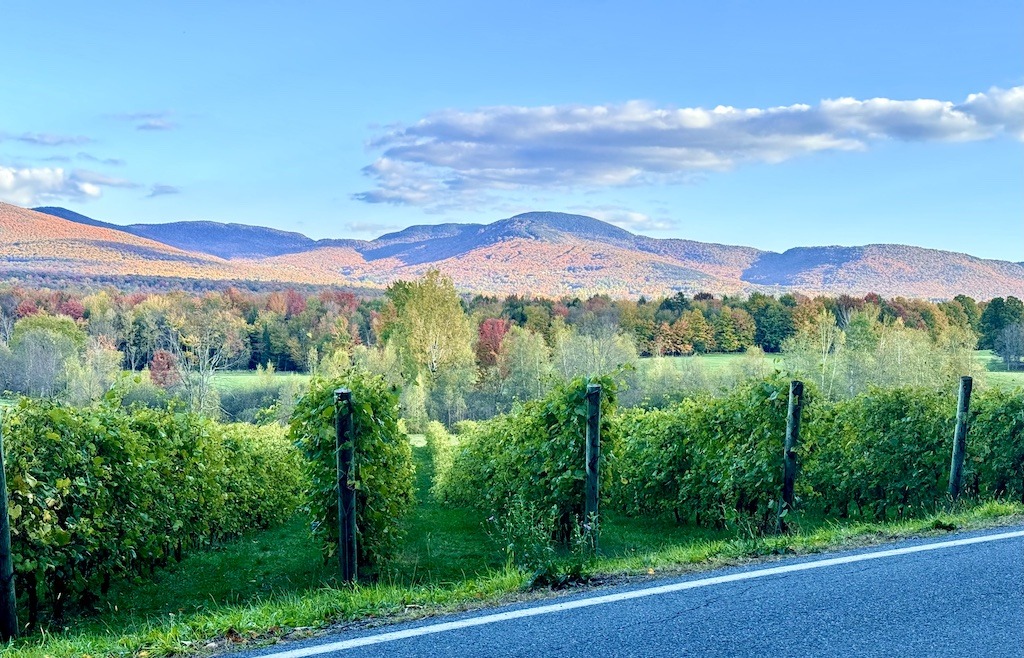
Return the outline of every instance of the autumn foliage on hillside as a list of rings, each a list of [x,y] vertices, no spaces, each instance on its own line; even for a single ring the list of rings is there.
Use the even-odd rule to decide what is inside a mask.
[[[947,299],[960,292],[981,300],[1006,295],[1024,296],[1024,265],[983,259],[961,254],[900,245],[871,245],[864,247],[801,247],[779,254],[743,247],[636,236],[592,219],[544,212],[542,221],[523,216],[487,225],[447,225],[440,227],[417,227],[373,241],[347,241],[343,247],[313,244],[308,250],[259,258],[226,258],[180,249],[113,229],[87,225],[0,203],[0,268],[12,273],[56,272],[79,276],[161,277],[193,280],[271,282],[325,286],[340,285],[382,290],[399,280],[417,279],[433,268],[443,271],[460,291],[497,295],[530,294],[552,297],[606,294],[620,298],[653,297],[680,292],[691,295],[704,291],[731,295],[756,291],[862,295],[873,292],[889,297]],[[591,234],[571,228],[578,225],[608,229]]]

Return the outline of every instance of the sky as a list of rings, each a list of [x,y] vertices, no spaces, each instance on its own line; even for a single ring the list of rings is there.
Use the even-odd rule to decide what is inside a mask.
[[[895,242],[971,253],[983,257],[1024,262],[1024,3],[1010,2],[634,2],[298,2],[0,2],[5,61],[0,81],[0,200],[24,206],[59,205],[114,224],[208,219],[268,226],[323,237],[370,238],[414,224],[493,221],[532,209],[593,215],[638,233],[781,250],[796,246]]]

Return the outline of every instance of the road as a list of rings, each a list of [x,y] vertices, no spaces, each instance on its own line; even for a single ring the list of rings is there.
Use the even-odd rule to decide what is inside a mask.
[[[808,556],[643,583],[629,588],[605,589],[524,605],[511,606],[281,645],[241,655],[268,658],[342,657],[347,658],[477,656],[525,657],[814,656],[987,656],[1024,658],[1024,526],[905,542],[861,551]]]

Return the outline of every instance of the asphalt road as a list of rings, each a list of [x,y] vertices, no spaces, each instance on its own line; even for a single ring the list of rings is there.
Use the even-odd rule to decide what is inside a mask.
[[[369,657],[582,656],[590,657],[665,656],[913,656],[990,656],[1024,658],[1024,528],[1005,528],[978,533],[912,541],[861,551],[804,557],[644,583],[630,588],[607,589],[533,603],[325,637],[309,642],[280,645],[244,655],[286,658],[309,656]],[[986,538],[978,543],[948,545],[952,542]]]

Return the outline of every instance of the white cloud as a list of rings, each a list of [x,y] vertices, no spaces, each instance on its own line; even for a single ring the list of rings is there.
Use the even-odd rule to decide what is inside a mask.
[[[480,204],[483,194],[526,189],[616,186],[684,182],[705,172],[727,170],[746,163],[779,163],[806,154],[825,151],[861,151],[880,141],[978,141],[1007,135],[1024,141],[1024,86],[972,94],[962,103],[929,99],[907,100],[842,98],[823,101],[815,106],[803,104],[766,108],[661,108],[639,101],[603,106],[490,107],[468,112],[452,110],[434,113],[409,126],[394,127],[369,144],[382,155],[363,171],[376,182],[374,189],[354,195],[365,202],[421,206],[432,209]]]
[[[16,168],[0,166],[0,200],[23,206],[33,206],[47,202],[73,199],[80,200],[100,197],[104,187],[130,188],[138,185],[126,180],[114,178],[86,170],[76,170],[69,172],[62,168],[39,167],[29,168]]]
[[[134,123],[137,130],[152,131],[163,131],[176,129],[179,125],[171,119],[175,114],[173,111],[166,110],[162,111],[147,111],[119,113],[108,116],[117,120]]]
[[[74,170],[71,174],[71,179],[75,181],[106,187],[128,188],[128,189],[140,187],[140,185],[126,179],[108,176],[100,173],[87,170]]]
[[[571,209],[577,212],[596,218],[633,232],[662,231],[670,230],[676,228],[677,221],[663,217],[653,217],[644,213],[629,210],[621,207],[605,205],[594,207],[578,206]]]
[[[0,141],[8,139],[37,146],[55,146],[76,145],[89,143],[93,141],[92,139],[84,136],[76,136],[62,135],[47,133],[34,133],[26,132],[18,134],[12,134],[0,132]]]
[[[181,189],[173,185],[161,184],[155,184],[151,186],[150,191],[146,196],[146,198],[153,198],[161,196],[181,194]]]
[[[115,158],[100,158],[86,152],[80,152],[75,156],[79,159],[95,163],[112,166],[122,166],[126,163],[123,159]],[[65,162],[70,158],[64,158]]]
[[[137,125],[136,129],[140,130],[155,131],[173,130],[178,127],[178,123],[164,119],[149,119]]]

